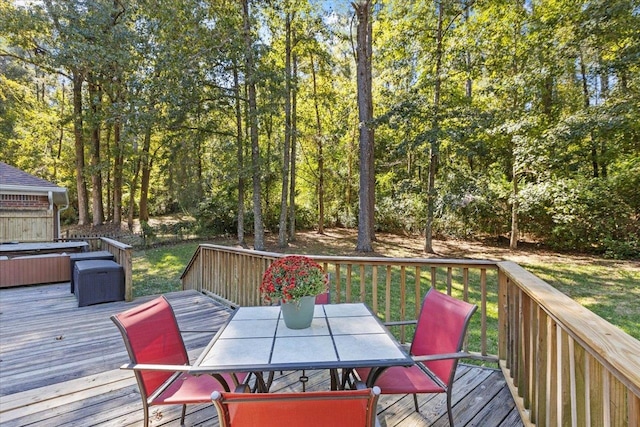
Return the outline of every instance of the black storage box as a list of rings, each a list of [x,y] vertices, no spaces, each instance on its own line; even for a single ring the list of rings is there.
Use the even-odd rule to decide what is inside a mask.
[[[124,281],[124,272],[122,266],[113,261],[107,260],[86,260],[84,261],[76,261],[74,269],[74,292],[78,300],[78,307],[108,302],[119,301],[123,301],[125,296]]]
[[[93,252],[89,252],[73,253],[69,254],[70,262],[70,292],[74,293],[75,288],[74,287],[74,269],[76,261],[93,260],[108,260],[115,261],[115,258],[113,254],[107,251],[95,251]]]

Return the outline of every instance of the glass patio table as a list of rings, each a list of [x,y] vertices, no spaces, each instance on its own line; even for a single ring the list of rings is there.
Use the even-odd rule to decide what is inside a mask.
[[[279,306],[244,307],[238,308],[229,320],[214,337],[189,371],[194,374],[212,374],[230,372],[251,372],[256,375],[263,391],[266,386],[261,373],[275,371],[325,369],[331,370],[332,389],[339,387],[336,370],[363,367],[373,368],[365,383],[371,387],[379,374],[386,368],[392,366],[412,366],[413,362],[383,325],[364,303],[316,305],[311,326],[305,329],[294,330],[286,328]],[[346,384],[343,378],[342,387]]]

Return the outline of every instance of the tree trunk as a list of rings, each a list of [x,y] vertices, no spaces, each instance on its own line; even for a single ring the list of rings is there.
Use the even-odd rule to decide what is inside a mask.
[[[123,160],[124,156],[121,138],[121,124],[120,119],[118,116],[114,122],[113,128],[114,136],[114,142],[115,154],[113,170],[113,214],[112,221],[115,226],[120,226],[122,222],[122,199],[123,177]]]
[[[235,110],[236,118],[236,129],[237,133],[236,138],[237,152],[238,188],[237,236],[239,245],[246,247],[244,235],[244,210],[245,188],[244,165],[243,128],[242,130],[242,114],[239,79],[237,66],[234,65],[233,71],[234,81]]]
[[[512,162],[512,211],[511,226],[510,249],[517,249],[519,232],[518,212],[519,208],[518,199],[518,174],[519,162],[516,153],[516,149],[515,144],[518,142],[511,136],[510,142]],[[514,27],[513,40],[514,45],[512,62],[512,72],[514,76],[518,75],[520,71],[518,59],[518,37],[520,37],[520,23]],[[518,89],[516,86],[513,90],[512,112],[515,114],[520,110]],[[522,9],[523,3],[518,1],[518,6]]]
[[[60,131],[57,143],[56,156],[55,156],[53,176],[55,180],[57,180],[58,174],[58,164],[60,160],[62,151],[62,147],[64,139],[64,131],[65,127],[62,120],[65,120],[65,106],[66,102],[65,98],[66,88],[64,82],[62,82],[61,85],[60,97],[61,95],[59,122],[58,126]]]
[[[519,204],[517,199],[518,195],[518,182],[516,166],[517,167],[515,160],[513,167],[512,190],[513,191],[512,196],[513,197],[512,204],[511,233],[510,240],[510,249],[517,249],[518,241],[519,228],[518,217]]]
[[[75,163],[76,181],[78,205],[78,225],[84,225],[88,224],[89,215],[88,210],[88,203],[87,188],[84,176],[85,161],[84,154],[83,124],[82,109],[82,86],[84,79],[81,73],[74,71],[72,80],[73,85],[74,129],[75,151]]]
[[[106,171],[105,182],[107,183],[106,188],[106,196],[107,204],[105,214],[106,212],[106,219],[107,221],[112,219],[112,186],[108,184],[112,182],[111,177],[111,168],[107,166]],[[112,126],[107,126],[106,133],[106,137],[104,141],[106,144],[106,164],[111,165],[112,161],[111,156],[112,149],[111,144]]]
[[[372,126],[373,113],[371,86],[371,22],[371,0],[365,0],[353,4],[358,21],[357,32],[357,74],[359,125],[360,173],[358,232],[356,251],[363,252],[373,252],[372,243],[374,237],[375,172],[374,167],[374,136]]]
[[[314,106],[316,122],[316,135],[317,151],[318,173],[318,184],[317,188],[318,208],[318,234],[324,234],[324,168],[323,145],[323,139],[321,122],[320,117],[318,101],[317,83],[313,53],[311,51],[310,56],[310,61],[312,77],[312,82]]]
[[[91,139],[92,143],[91,158],[92,201],[92,223],[94,226],[101,225],[104,221],[104,209],[102,197],[102,176],[100,164],[100,127],[101,123],[100,112],[100,107],[102,100],[101,90],[93,75],[89,73],[88,85],[91,115]]]
[[[140,193],[139,212],[139,220],[147,222],[149,221],[148,205],[148,197],[150,182],[150,177],[152,165],[152,160],[150,152],[150,139],[145,138],[144,145],[142,151],[142,167],[141,165],[142,172]],[[151,124],[147,131],[151,136]]]
[[[292,106],[292,114],[291,151],[290,185],[289,196],[289,234],[288,232],[289,241],[291,242],[296,240],[296,206],[295,202],[296,190],[296,168],[297,146],[297,63],[297,56],[293,54],[293,83],[291,88]]]
[[[137,188],[140,172],[142,160],[144,153],[138,153],[138,155],[134,167],[134,176],[132,180],[130,185],[129,198],[129,204],[127,222],[128,227],[129,231],[133,231],[133,225],[135,210],[135,195]],[[143,146],[150,145],[151,133],[151,126],[148,126],[146,130],[145,135]]]
[[[245,75],[247,80],[249,111],[249,117],[252,158],[253,203],[254,219],[254,250],[264,250],[264,230],[261,205],[261,173],[260,156],[258,140],[258,124],[253,52],[248,0],[243,0],[243,17],[245,49]]]
[[[432,130],[435,136],[430,145],[430,157],[428,181],[427,210],[427,218],[425,230],[425,242],[424,251],[428,253],[435,253],[433,246],[433,229],[436,193],[435,186],[436,175],[439,159],[439,127],[440,123],[439,118],[440,108],[441,82],[443,47],[443,6],[442,2],[438,2],[436,7],[438,17],[437,24],[435,42],[436,40],[436,60],[434,90],[434,102],[433,107]]]
[[[586,113],[590,106],[588,84],[588,79],[586,67],[584,60],[582,51],[580,51],[579,61],[580,63],[580,69],[582,81],[583,101],[583,106]],[[598,158],[596,142],[594,138],[593,132],[590,132],[591,138],[591,160],[593,177],[598,179],[599,175]]]
[[[288,208],[287,208],[289,184],[290,158],[291,134],[291,27],[292,15],[287,11],[285,21],[285,90],[284,110],[285,114],[285,137],[283,149],[283,162],[282,175],[281,198],[279,223],[278,246],[282,248],[288,247],[287,236],[287,218]]]

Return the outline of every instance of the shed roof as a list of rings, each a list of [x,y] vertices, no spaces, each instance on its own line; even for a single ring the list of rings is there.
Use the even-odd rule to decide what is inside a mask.
[[[47,195],[52,191],[53,201],[56,205],[68,204],[67,190],[43,179],[37,177],[0,161],[0,193],[7,194],[32,194]]]

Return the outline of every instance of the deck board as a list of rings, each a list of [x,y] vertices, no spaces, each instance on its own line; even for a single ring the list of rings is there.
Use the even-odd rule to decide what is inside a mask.
[[[131,372],[117,369],[128,360],[120,334],[109,318],[111,314],[117,313],[153,298],[143,297],[131,302],[117,302],[78,308],[68,283],[0,289],[0,425],[4,427],[65,425],[70,426],[141,426],[142,410],[137,386]],[[523,426],[500,370],[460,364],[453,393],[454,413],[457,426],[476,425],[503,427]],[[184,337],[191,359],[195,359],[230,314],[230,309],[194,290],[166,294],[175,311],[181,329],[201,332],[185,333]],[[445,395],[419,395],[420,413],[415,413],[412,396],[382,395],[378,407],[381,426],[448,426]],[[188,406],[187,426],[218,426],[215,409],[210,405]],[[179,426],[180,407],[176,406],[152,407],[151,426]],[[276,374],[272,391],[301,391],[299,379],[301,371]],[[328,389],[330,382],[326,371],[308,371],[307,390]]]

